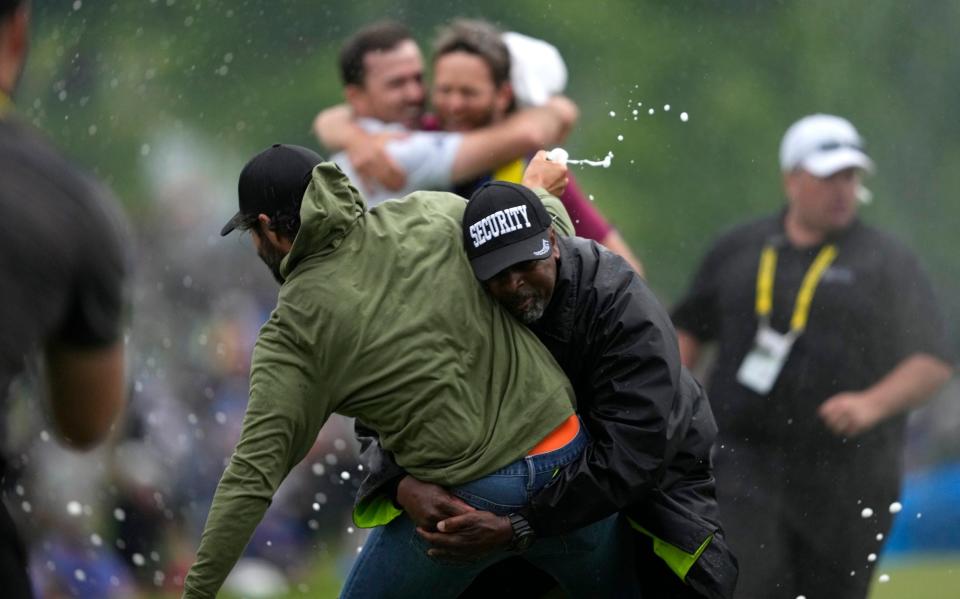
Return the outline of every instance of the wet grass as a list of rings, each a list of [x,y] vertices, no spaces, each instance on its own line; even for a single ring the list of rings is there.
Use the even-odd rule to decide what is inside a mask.
[[[941,555],[920,559],[901,560],[883,563],[876,569],[869,599],[945,599],[951,597],[960,597],[960,554],[954,555]],[[878,581],[881,574],[887,574],[890,581],[883,583]]]
[[[880,563],[874,574],[874,580],[869,599],[943,599],[960,596],[960,554],[956,554]],[[318,561],[314,572],[301,583],[293,585],[289,593],[271,597],[270,599],[325,599],[337,597],[342,583],[342,572],[338,570],[333,560],[324,559]],[[241,599],[241,595],[222,593],[217,596],[226,599]],[[881,574],[887,574],[890,581],[883,583],[877,582]],[[165,595],[150,595],[151,598],[162,599]],[[550,599],[558,599],[551,595]]]

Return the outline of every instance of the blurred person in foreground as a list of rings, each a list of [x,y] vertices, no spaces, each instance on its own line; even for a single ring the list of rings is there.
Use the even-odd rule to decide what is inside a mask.
[[[319,113],[313,128],[326,147],[346,149],[332,159],[358,171],[378,191],[375,199],[382,201],[394,192],[424,188],[449,189],[467,198],[481,183],[493,179],[519,183],[527,160],[537,150],[560,139],[548,140],[543,129],[537,139],[524,131],[536,132],[531,119],[545,109],[556,111],[567,105],[561,94],[566,83],[566,66],[554,45],[513,32],[503,33],[486,21],[459,19],[441,30],[434,45],[434,79],[431,96],[436,115],[423,115],[422,59],[415,43],[406,29],[403,43],[416,58],[409,70],[417,73],[417,95],[411,92],[410,115],[418,117],[413,124],[403,122],[408,129],[441,129],[445,132],[423,131],[409,137],[376,135],[363,118],[365,107],[356,103],[348,88],[348,107],[335,107]],[[616,230],[606,221],[572,178],[560,198],[572,219],[578,235],[598,241],[628,261],[642,275],[642,265]],[[447,143],[462,138],[471,141],[481,152],[452,152]],[[344,45],[359,53],[365,46],[357,41],[365,39],[362,31]],[[387,94],[372,84],[366,86],[366,94],[374,99]],[[424,178],[423,174],[432,170],[443,177]]]
[[[419,131],[425,126],[436,129],[424,121],[426,90],[423,78],[423,62],[419,47],[406,27],[393,21],[380,21],[360,29],[344,42],[340,52],[339,65],[347,103],[322,111],[315,119],[314,130],[321,142],[331,150],[346,150],[331,157],[358,186],[370,207],[415,191],[451,189],[455,185],[472,179],[508,160],[531,153],[564,139],[577,117],[576,105],[559,95],[537,108],[521,112],[495,126],[468,132]]]
[[[900,493],[904,429],[908,412],[938,391],[953,373],[942,322],[929,280],[914,255],[894,239],[857,219],[858,199],[866,193],[860,177],[874,168],[853,125],[841,117],[819,114],[803,118],[790,127],[781,141],[780,158],[787,204],[779,213],[738,226],[720,237],[706,255],[688,291],[673,313],[685,365],[695,366],[703,343],[717,341],[718,353],[709,386],[720,433],[716,464],[721,517],[741,564],[740,593],[741,597],[824,597],[856,599],[866,597],[875,563],[866,556],[879,553],[892,519],[889,507]]]
[[[250,397],[239,442],[217,488],[195,562],[184,584],[185,597],[213,597],[247,543],[282,481],[311,448],[321,427],[333,412],[356,418],[378,433],[381,443],[408,472],[426,481],[452,487],[459,497],[455,513],[473,510],[468,504],[506,503],[546,483],[554,470],[578,458],[587,440],[573,409],[573,389],[545,347],[478,287],[462,247],[460,228],[466,202],[457,195],[441,192],[418,192],[367,211],[366,202],[339,168],[305,148],[277,144],[250,159],[239,177],[239,211],[222,229],[223,236],[238,228],[251,231],[257,253],[281,284],[277,305],[258,335],[250,372]],[[468,566],[438,564],[413,542],[419,539],[409,518],[401,516],[373,532],[366,545],[386,544],[389,556],[368,576],[350,576],[342,593],[346,597],[409,596],[455,597],[488,562],[505,557],[506,552]],[[530,558],[553,574],[573,596],[624,596],[631,574],[617,567],[622,545],[615,515],[527,551]],[[546,161],[543,154],[528,168],[524,182],[534,188],[562,187],[566,168]],[[508,480],[488,475],[502,468],[533,469],[535,480]],[[540,188],[537,193],[569,224],[560,202]],[[517,550],[523,549],[528,526],[521,520],[514,523]],[[534,216],[515,211],[510,218],[513,227]]]
[[[12,379],[23,370],[25,359],[38,349],[45,354],[51,414],[60,438],[73,448],[87,449],[105,438],[124,405],[122,319],[125,272],[125,224],[112,199],[96,182],[65,160],[45,139],[17,119],[10,97],[21,75],[29,43],[29,4],[24,0],[0,0],[0,219],[8,224],[0,240],[0,349],[0,401],[5,401]],[[0,575],[6,597],[31,597],[24,547],[5,507],[0,506]],[[0,430],[6,431],[6,408],[0,411]],[[6,469],[0,456],[0,478]]]
[[[518,320],[529,326],[550,351],[575,387],[578,413],[590,432],[591,443],[578,461],[560,470],[551,483],[516,512],[528,521],[536,538],[550,538],[622,511],[635,531],[636,566],[642,598],[732,597],[737,575],[736,560],[726,546],[718,517],[710,454],[717,431],[705,392],[681,364],[676,336],[668,314],[639,275],[621,258],[591,240],[560,235],[547,222],[541,229],[522,229],[490,236],[490,226],[504,212],[523,205],[531,213],[544,210],[538,198],[524,187],[503,181],[484,184],[471,198],[463,219],[464,244],[475,274],[486,290]],[[361,504],[379,489],[388,490],[395,485],[396,500],[423,530],[422,534],[434,547],[429,553],[441,558],[469,559],[507,545],[513,537],[510,518],[479,510],[447,519],[443,508],[453,499],[443,487],[420,482],[396,468],[388,454],[381,454],[359,499]],[[515,565],[516,570],[496,567],[474,583],[468,595],[536,597],[544,590],[535,575]]]

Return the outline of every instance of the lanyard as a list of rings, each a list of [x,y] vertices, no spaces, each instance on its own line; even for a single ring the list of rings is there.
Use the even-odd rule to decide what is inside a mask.
[[[791,332],[797,335],[805,329],[808,320],[812,299],[817,286],[825,271],[835,259],[838,252],[835,245],[829,244],[822,248],[805,274],[795,302],[794,310],[791,321]],[[760,320],[768,322],[772,313],[774,277],[777,259],[777,251],[774,246],[768,243],[762,250],[758,270],[756,296],[756,313]]]

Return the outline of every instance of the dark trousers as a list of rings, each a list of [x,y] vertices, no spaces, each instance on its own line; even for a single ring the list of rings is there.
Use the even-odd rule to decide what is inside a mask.
[[[490,566],[481,573],[460,596],[460,599],[486,599],[492,597],[499,599],[537,599],[545,596],[552,591],[559,597],[563,596],[556,581],[549,575],[520,557],[512,557]]]
[[[564,596],[557,584],[550,576],[521,558],[510,558],[487,568],[475,579],[467,590],[460,595],[460,599],[484,599],[492,597],[499,599],[552,599]],[[703,599],[704,595],[698,592],[684,582],[668,568],[661,558],[654,554],[652,539],[635,532],[637,568],[641,598],[646,599]]]
[[[30,581],[27,570],[27,551],[4,504],[0,500],[0,586],[2,586],[2,595],[11,599],[31,599],[33,595]]]
[[[876,562],[867,560],[870,554],[880,555],[883,543],[877,534],[887,535],[893,520],[887,508],[898,497],[899,475],[878,478],[870,467],[843,466],[811,454],[805,462],[775,448],[759,449],[748,445],[727,443],[716,459],[718,499],[727,539],[739,559],[740,575],[736,595],[738,599],[793,599],[799,595],[837,599],[865,599]],[[863,519],[861,511],[869,506],[874,513]],[[896,472],[896,463],[887,468]]]

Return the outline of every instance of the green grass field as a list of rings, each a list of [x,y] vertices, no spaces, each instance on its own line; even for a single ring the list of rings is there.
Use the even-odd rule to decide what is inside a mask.
[[[947,599],[960,597],[960,555],[939,555],[920,559],[898,561],[880,564],[874,575],[874,580],[869,599]],[[881,574],[888,574],[889,582],[879,583],[878,579]]]

